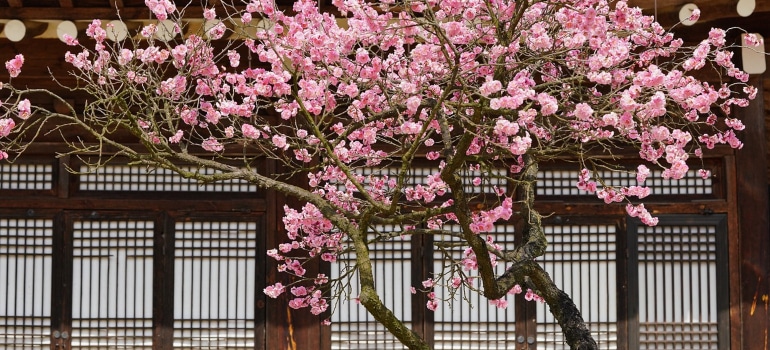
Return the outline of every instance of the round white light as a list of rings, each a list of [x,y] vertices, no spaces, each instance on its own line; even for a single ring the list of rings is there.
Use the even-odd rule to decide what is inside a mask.
[[[22,21],[18,20],[12,20],[5,24],[4,32],[6,36],[10,41],[17,42],[21,41],[24,37],[26,33],[26,26]]]
[[[756,5],[756,1],[754,0],[740,0],[737,5],[736,9],[738,14],[743,17],[747,17],[753,13],[755,9]]]
[[[175,22],[167,19],[157,23],[157,29],[155,33],[155,37],[160,40],[166,42],[172,40],[177,35],[175,26]]]
[[[78,32],[77,28],[74,22],[70,21],[61,21],[57,26],[57,36],[61,42],[66,42],[64,35],[68,35],[73,38],[77,38]]]
[[[128,29],[127,25],[123,21],[117,20],[113,20],[108,23],[106,30],[107,34],[107,38],[112,41],[121,41],[125,39],[128,35]]]
[[[686,26],[690,26],[696,23],[697,19],[693,21],[694,20],[690,20],[691,14],[692,16],[693,11],[698,9],[697,5],[696,5],[692,3],[688,3],[683,6],[680,10],[679,14],[679,18],[682,24]]]

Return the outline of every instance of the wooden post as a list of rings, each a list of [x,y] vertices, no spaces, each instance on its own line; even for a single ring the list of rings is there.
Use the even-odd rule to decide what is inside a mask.
[[[292,297],[287,287],[287,291],[276,299],[267,299],[266,322],[265,349],[284,349],[289,350],[320,349],[322,333],[321,317],[312,315],[307,308],[296,310],[289,307],[288,302]],[[297,209],[306,203],[280,194],[268,189],[268,216],[266,244],[267,249],[277,248],[280,243],[287,243],[286,231],[281,220],[284,213],[284,205]],[[267,284],[271,285],[279,281],[286,287],[297,280],[285,273],[279,273],[276,268],[278,263],[273,259],[265,256],[267,272]],[[282,166],[277,161],[268,160],[266,172],[286,179],[289,170]],[[307,186],[307,181],[302,181],[303,174],[289,178],[287,182],[299,186]],[[315,276],[319,271],[320,266],[308,264],[306,276]],[[263,293],[261,288],[257,293]],[[264,250],[260,253],[264,255]]]
[[[744,148],[736,153],[737,200],[740,234],[741,324],[741,349],[747,350],[758,349],[768,349],[768,330],[770,330],[770,314],[768,310],[768,300],[770,292],[770,282],[768,278],[770,274],[770,235],[767,170],[767,149],[765,132],[763,90],[763,76],[751,76],[749,83],[759,89],[756,99],[746,108],[736,110],[736,115],[747,126],[741,137],[744,143]]]

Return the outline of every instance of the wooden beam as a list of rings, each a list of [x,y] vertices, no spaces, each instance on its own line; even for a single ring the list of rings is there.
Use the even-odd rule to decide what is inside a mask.
[[[7,0],[8,3],[10,7],[19,8],[23,7],[23,1],[21,0]]]
[[[734,38],[743,30],[750,33],[758,33],[762,35],[766,38],[770,37],[770,26],[766,25],[770,22],[770,12],[756,13],[746,18],[736,18],[732,17],[720,19],[708,22],[699,21],[692,26],[688,26],[678,25],[671,30],[677,38],[683,39],[685,43],[689,45],[696,44],[707,38],[709,31],[713,28],[720,28],[724,29],[735,28],[728,33],[728,38]]]
[[[72,0],[59,0],[59,3],[60,7],[65,8],[71,8],[73,7],[73,3]]]
[[[712,1],[705,3],[702,1],[685,1],[685,3],[692,2],[699,6],[701,13],[700,17],[697,23],[706,23],[720,20],[728,18],[732,18],[738,21],[748,20],[760,13],[766,12],[770,12],[770,1],[756,1],[756,6],[752,15],[744,18],[739,16],[737,12],[737,0],[731,1]],[[657,10],[650,1],[638,0],[631,0],[628,5],[641,7],[646,15],[657,15],[657,21],[667,28],[679,22],[679,12],[684,4],[671,3],[671,1],[659,1]]]
[[[737,200],[740,234],[741,326],[742,350],[768,349],[768,332],[770,328],[770,313],[768,301],[770,297],[770,259],[768,259],[768,247],[770,247],[770,224],[768,216],[770,205],[768,201],[768,183],[766,175],[767,163],[766,157],[767,149],[764,121],[764,100],[760,97],[751,102],[748,107],[736,111],[737,115],[747,127],[741,136],[744,143],[744,148],[736,153]],[[759,96],[763,95],[763,76],[752,76],[749,83],[759,89]]]
[[[103,20],[118,19],[118,15],[116,9],[106,7],[67,7],[51,8],[22,7],[18,8],[14,7],[10,7],[0,8],[0,18],[13,18],[23,20],[32,20],[36,19],[45,20],[67,20],[90,19],[98,18]],[[130,8],[123,8],[120,12],[120,16],[124,18],[137,19],[151,19],[151,12],[146,7],[132,7]],[[195,7],[189,10],[195,10]]]
[[[0,18],[26,20],[88,20],[93,19],[110,20],[114,19],[133,20],[155,19],[147,7],[143,6],[125,6],[124,0],[110,0],[109,4],[101,7],[69,7],[65,6],[57,7],[30,7],[32,6],[21,7],[22,0],[6,0],[10,2],[15,1],[21,6],[13,7],[0,7]],[[203,18],[203,6],[190,6],[184,8],[185,19],[199,18]],[[278,9],[291,14],[291,6],[278,6]],[[330,12],[336,11],[333,7],[326,6],[321,11]],[[236,6],[234,10],[238,11],[246,8],[243,6]],[[62,2],[68,2],[72,3],[72,0],[60,0]],[[233,9],[228,8],[231,12]]]

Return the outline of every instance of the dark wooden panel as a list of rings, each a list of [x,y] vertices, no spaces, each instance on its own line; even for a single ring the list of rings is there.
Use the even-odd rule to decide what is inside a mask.
[[[766,157],[762,156],[767,154],[767,147],[764,130],[764,104],[762,99],[754,99],[747,108],[738,110],[738,116],[746,126],[743,136],[744,148],[736,154],[737,180],[737,191],[736,195],[740,221],[741,263],[741,310],[743,350],[768,348],[767,332],[770,328],[770,316],[767,300],[770,289],[770,262],[768,258],[768,248],[770,244],[768,214],[770,210],[768,203],[768,190]],[[763,78],[755,76],[750,79],[751,84],[762,90]]]

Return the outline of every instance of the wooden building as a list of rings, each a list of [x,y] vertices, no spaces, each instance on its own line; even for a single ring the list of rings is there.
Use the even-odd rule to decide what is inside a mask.
[[[319,318],[288,307],[285,299],[267,299],[261,289],[283,278],[263,253],[282,241],[279,207],[292,201],[245,183],[235,182],[199,185],[169,173],[112,163],[93,175],[78,157],[54,157],[63,146],[53,136],[31,147],[19,162],[0,164],[0,348],[61,349],[174,349],[400,349],[355,303],[344,303],[333,317],[333,326],[322,326]],[[693,175],[676,182],[657,182],[649,203],[662,220],[658,228],[646,228],[627,217],[621,206],[607,206],[574,191],[570,170],[555,164],[542,170],[538,195],[542,202],[541,211],[555,213],[546,223],[552,250],[542,259],[545,266],[577,301],[603,349],[767,349],[770,345],[770,222],[767,118],[770,114],[770,80],[765,73],[750,77],[760,96],[738,114],[745,124],[743,151],[720,150],[704,162],[714,176],[705,180]],[[379,287],[400,298],[385,301],[439,349],[536,349],[562,349],[559,328],[543,306],[517,299],[508,311],[488,311],[480,300],[432,312],[425,309],[422,295],[402,300],[405,290],[425,279],[442,257],[430,254],[430,242],[416,240],[384,245],[375,265],[378,274],[394,281]],[[85,96],[73,95],[53,82],[49,70],[66,85],[68,65],[62,58],[68,47],[57,38],[57,27],[73,25],[81,31],[91,19],[118,20],[115,7],[128,25],[152,19],[142,0],[0,0],[0,60],[6,61],[18,53],[26,54],[24,72],[13,84],[52,89],[77,104]],[[689,42],[700,42],[712,27],[741,27],[770,39],[770,2],[758,1],[748,14],[746,0],[690,0],[701,9],[701,19],[692,26],[677,26],[675,32]],[[668,27],[679,21],[679,11],[688,1],[631,0]],[[602,287],[600,293],[586,293],[588,282]],[[189,17],[203,17],[194,5],[186,11]],[[277,165],[267,161],[261,164],[265,172],[273,171]],[[53,105],[53,101],[42,98],[34,103]],[[339,266],[323,266],[333,275]],[[500,235],[514,230],[502,225]],[[619,184],[629,179],[613,178]]]

